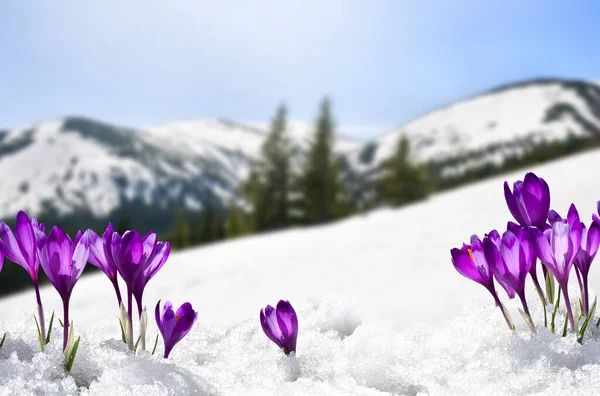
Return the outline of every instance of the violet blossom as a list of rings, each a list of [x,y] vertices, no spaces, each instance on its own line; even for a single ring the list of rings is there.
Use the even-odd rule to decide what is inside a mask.
[[[89,253],[90,235],[89,230],[82,234],[79,232],[74,243],[60,228],[55,226],[47,237],[44,236],[40,238],[39,254],[40,263],[46,275],[61,297],[63,303],[64,317],[63,326],[64,324],[63,351],[67,348],[67,344],[69,336],[69,303],[72,291],[75,284],[81,275],[87,262]]]
[[[102,237],[90,230],[90,246],[89,263],[100,269],[107,275],[113,286],[117,297],[118,305],[120,306],[122,302],[122,298],[118,284],[117,273],[117,269],[113,261],[107,258],[105,247],[108,236],[113,234],[114,230],[112,223],[109,223]]]
[[[524,313],[531,318],[527,303],[525,296],[525,283],[527,275],[530,271],[535,259],[534,252],[534,246],[531,235],[525,230],[518,228],[516,234],[509,230],[504,232],[500,241],[495,242],[488,238],[484,240],[484,245],[485,257],[495,277],[502,286],[506,289],[509,296],[518,295],[523,306]]]
[[[127,327],[127,343],[130,351],[134,351],[133,334],[132,307],[133,293],[135,283],[139,274],[143,268],[140,264],[143,257],[143,241],[137,231],[130,230],[125,232],[122,237],[118,232],[105,233],[103,237],[104,241],[105,253],[107,260],[114,265],[124,281],[127,287],[127,294],[128,298],[127,307],[128,323],[122,325]]]
[[[538,178],[534,173],[528,172],[523,181],[516,181],[513,186],[513,191],[509,187],[508,182],[504,182],[504,193],[507,204],[510,211],[513,216],[521,226],[533,226],[542,230],[546,222],[550,205],[550,194],[548,185],[542,178]]]
[[[553,274],[559,285],[562,291],[570,324],[571,332],[575,332],[575,324],[568,294],[568,280],[571,268],[575,257],[581,245],[582,231],[582,223],[575,221],[572,228],[566,220],[556,220],[551,228],[543,233],[534,227],[530,229],[535,237],[535,241],[539,258]]]
[[[280,300],[275,308],[269,305],[260,311],[260,320],[262,328],[267,337],[283,350],[286,355],[296,352],[296,347],[298,331],[298,321],[296,313],[293,307],[288,301]]]
[[[26,213],[22,210],[16,215],[15,230],[14,234],[5,222],[0,223],[0,247],[5,257],[24,268],[32,279],[36,295],[36,299],[40,323],[40,339],[46,341],[46,332],[43,307],[39,290],[39,282],[38,277],[40,264],[37,252],[40,238],[45,237],[44,233],[45,229],[43,224],[38,224],[37,220],[34,216],[31,221]],[[41,343],[43,349],[45,341]]]
[[[138,309],[138,313],[141,318],[143,307],[142,300],[144,289],[151,278],[162,268],[169,256],[170,252],[170,243],[168,242],[157,241],[156,234],[153,231],[144,237],[143,244],[143,256],[140,265],[142,267],[141,271],[138,275],[133,288],[133,294],[136,300]]]
[[[155,318],[164,342],[164,358],[167,358],[175,345],[188,334],[197,319],[198,313],[194,311],[192,306],[189,302],[183,303],[175,313],[173,307],[170,301],[166,301],[163,307],[161,315],[160,308],[160,299],[155,307]]]

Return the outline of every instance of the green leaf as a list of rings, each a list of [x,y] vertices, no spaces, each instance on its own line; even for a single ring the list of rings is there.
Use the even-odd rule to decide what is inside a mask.
[[[64,325],[61,319],[59,318],[58,320],[61,327],[64,328]]]
[[[558,308],[559,308],[560,303],[561,289],[559,289],[558,292],[558,297],[555,304],[554,303],[554,308],[551,320],[551,333],[554,334],[555,334],[555,320]]]
[[[544,314],[544,327],[548,328],[547,317],[547,313],[546,304],[544,304],[544,301],[542,301]]]
[[[33,314],[36,325],[38,334],[38,338],[37,336],[40,346],[41,352],[44,352],[45,346],[44,340],[42,339],[40,327],[36,316]]]
[[[72,368],[77,352],[79,343],[80,341],[80,337],[78,337],[78,338],[75,342],[71,351],[69,358],[67,362],[66,369],[70,372]]]
[[[554,295],[555,288],[554,277],[550,271],[546,271],[546,293],[548,300],[553,302],[555,293]]]
[[[53,313],[52,313],[49,325],[48,332],[45,343],[48,344],[50,341],[52,329],[53,322],[55,314],[53,310]]]
[[[123,328],[123,324],[121,320],[119,319],[120,326],[122,338],[122,342],[126,344],[127,344],[127,342],[125,332]]]
[[[589,323],[595,312],[597,304],[597,298],[595,298],[592,307],[589,312],[587,317],[582,326],[579,332],[578,340],[577,340],[581,345],[583,340],[584,335]]]
[[[134,352],[136,352],[138,347],[138,345],[141,339],[141,335],[140,335],[137,340],[134,347]]]
[[[562,337],[566,337],[567,333],[567,325],[569,320],[568,319],[568,312],[565,316],[565,320],[563,330]]]
[[[7,334],[8,333],[4,333],[2,340],[0,342],[0,350],[1,350],[4,344]]]
[[[530,316],[523,311],[519,308],[518,310],[521,315],[532,333],[536,333],[536,329],[534,324]]]
[[[152,354],[153,355],[155,354],[158,342],[159,335],[157,333],[156,337],[155,342],[153,349]]]

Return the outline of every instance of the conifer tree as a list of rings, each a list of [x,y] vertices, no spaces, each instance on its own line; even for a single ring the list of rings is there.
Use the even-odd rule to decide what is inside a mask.
[[[173,243],[174,247],[181,248],[188,246],[190,240],[190,236],[188,226],[184,218],[183,214],[181,210],[177,210],[175,216],[173,235]]]
[[[275,116],[271,123],[271,130],[264,143],[261,150],[262,157],[258,164],[259,166],[258,171],[264,184],[262,200],[264,201],[262,206],[266,210],[263,229],[272,229],[283,228],[289,224],[289,196],[290,182],[291,152],[290,141],[286,135],[287,111],[286,107],[282,104],[278,108]]]
[[[395,154],[382,164],[382,175],[379,180],[380,196],[383,201],[393,206],[397,206],[423,199],[429,194],[429,186],[427,178],[427,169],[421,165],[412,165],[410,159],[410,143],[407,137],[403,135],[399,138]]]
[[[333,152],[334,138],[334,123],[331,112],[329,99],[325,98],[321,104],[319,116],[316,123],[315,137],[311,144],[305,166],[299,181],[306,221],[312,224],[322,223],[332,220],[340,214],[341,206],[340,194],[342,185],[339,175],[339,165]]]

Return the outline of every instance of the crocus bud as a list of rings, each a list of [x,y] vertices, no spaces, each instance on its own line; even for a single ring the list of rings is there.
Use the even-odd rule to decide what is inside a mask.
[[[513,190],[511,191],[507,182],[504,183],[504,191],[506,202],[511,213],[520,225],[525,226],[534,226],[542,230],[547,219],[550,206],[550,194],[548,185],[542,178],[538,178],[534,173],[527,173],[523,181],[516,181],[513,186]]]
[[[298,322],[296,313],[293,307],[288,301],[280,300],[275,308],[269,305],[260,311],[260,320],[262,328],[268,338],[270,339],[283,350],[287,356],[292,352],[296,353],[296,346],[298,331]]]
[[[192,306],[189,302],[183,303],[175,313],[170,301],[166,301],[163,307],[161,316],[160,309],[160,299],[155,307],[155,316],[157,324],[164,341],[164,358],[168,358],[169,355],[174,346],[191,330],[199,314],[193,310]]]

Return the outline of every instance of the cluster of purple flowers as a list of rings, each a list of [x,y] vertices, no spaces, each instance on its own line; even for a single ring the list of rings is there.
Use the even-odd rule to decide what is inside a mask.
[[[30,220],[25,212],[21,211],[17,214],[14,233],[5,222],[0,223],[0,271],[5,257],[23,267],[28,273],[33,281],[38,309],[38,335],[42,351],[50,339],[54,314],[46,333],[43,307],[39,290],[39,270],[40,266],[62,299],[63,305],[63,349],[67,366],[69,371],[75,356],[79,339],[73,343],[72,322],[69,321],[69,304],[72,292],[88,261],[106,274],[113,285],[122,314],[121,319],[123,338],[132,352],[137,348],[137,343],[141,341],[141,348],[145,350],[145,334],[147,322],[142,300],[145,287],[150,279],[161,269],[167,260],[170,252],[170,246],[168,242],[157,241],[156,234],[152,232],[143,237],[136,230],[130,230],[121,235],[109,224],[101,237],[89,229],[84,232],[79,231],[73,241],[60,227],[53,227],[47,236],[44,225],[34,217]],[[188,333],[197,319],[197,314],[189,303],[184,303],[174,314],[171,302],[165,302],[161,316],[159,307],[160,301],[156,304],[156,321],[164,340],[165,348],[164,358],[167,358],[174,345]],[[136,302],[140,324],[140,335],[134,347],[132,311],[133,298]],[[127,296],[127,310],[123,304],[117,275],[120,275],[126,286]]]
[[[60,227],[54,226],[47,236],[45,226],[34,217],[30,219],[24,211],[17,213],[14,233],[5,222],[0,222],[0,271],[5,257],[26,269],[33,281],[38,311],[36,320],[41,351],[50,341],[54,312],[47,329],[44,318],[44,311],[39,290],[39,270],[40,266],[62,299],[63,305],[63,348],[67,370],[71,369],[80,339],[74,342],[73,325],[69,317],[69,305],[73,289],[88,262],[104,272],[114,288],[121,315],[122,339],[133,353],[139,346],[145,351],[145,337],[148,317],[143,302],[144,289],[148,283],[166,263],[170,253],[170,243],[159,241],[153,231],[142,237],[136,230],[129,230],[120,235],[109,222],[102,236],[89,229],[84,232],[79,231],[73,241]],[[296,352],[296,343],[298,332],[298,320],[295,310],[288,301],[280,300],[275,309],[269,305],[260,312],[261,326],[267,337],[283,350],[286,355]],[[155,319],[164,341],[164,359],[168,357],[174,346],[190,331],[197,319],[198,314],[189,302],[184,303],[175,311],[170,301],[165,302],[161,310],[159,300],[155,308]],[[140,327],[140,333],[135,344],[133,330],[133,301],[135,299]],[[119,284],[119,275],[126,287],[126,308]]]
[[[463,244],[462,248],[455,248],[450,251],[453,265],[460,274],[484,286],[490,293],[503,314],[509,328],[515,329],[507,310],[501,302],[496,291],[495,281],[505,290],[509,298],[519,297],[523,308],[520,312],[531,330],[535,333],[535,326],[531,317],[525,295],[526,280],[529,274],[544,307],[545,323],[547,327],[546,308],[547,304],[553,304],[552,331],[554,331],[554,320],[562,293],[567,313],[564,335],[568,319],[571,332],[580,332],[579,340],[583,339],[583,333],[595,310],[595,302],[590,309],[588,290],[588,275],[590,267],[600,245],[600,218],[593,213],[591,223],[588,227],[581,221],[575,205],[571,204],[566,217],[562,217],[555,211],[550,209],[550,191],[546,182],[532,173],[527,173],[523,181],[516,181],[511,191],[508,182],[504,183],[504,194],[509,210],[518,224],[509,221],[501,237],[497,230],[493,230],[486,234],[482,240],[476,235],[471,236],[470,245]],[[568,282],[572,267],[574,266],[581,293],[581,298],[574,315],[568,290]],[[538,280],[536,267],[538,257],[541,263],[545,282],[545,294]],[[554,299],[554,290],[555,280],[559,287],[556,303]],[[577,329],[579,321],[584,317],[584,324],[581,329]],[[597,209],[600,215],[600,200]]]

